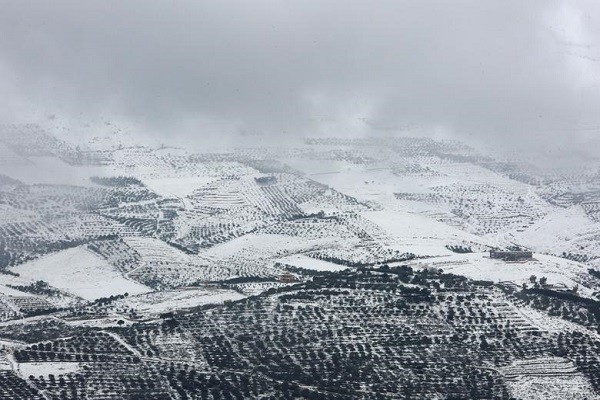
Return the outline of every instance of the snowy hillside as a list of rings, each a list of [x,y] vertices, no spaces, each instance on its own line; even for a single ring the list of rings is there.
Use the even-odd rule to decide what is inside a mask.
[[[115,133],[74,144],[39,127],[12,127],[0,139],[0,342],[5,348],[6,379],[16,388],[26,387],[54,398],[63,390],[55,375],[61,376],[75,398],[110,376],[141,376],[159,398],[204,398],[203,381],[240,387],[241,397],[276,392],[286,396],[303,391],[320,399],[331,382],[347,387],[330,398],[367,398],[374,393],[422,393],[414,398],[440,398],[439,393],[479,393],[493,399],[530,393],[547,377],[541,360],[552,360],[563,380],[556,380],[556,394],[575,390],[592,399],[600,389],[599,339],[600,261],[600,176],[533,176],[516,164],[500,163],[464,145],[417,138],[341,139],[309,139],[291,146],[243,147],[199,154],[158,144],[140,143]],[[490,258],[490,250],[529,250],[533,256],[514,261]],[[238,383],[251,365],[264,365],[261,377]],[[305,340],[322,340],[322,354],[298,345]],[[132,390],[129,381],[111,387],[117,399]],[[167,362],[187,379],[185,385],[163,371]],[[308,369],[314,369],[287,388],[278,383]],[[293,349],[293,358],[277,356],[284,348]],[[279,360],[277,368],[262,356]],[[409,347],[400,354],[394,353],[400,345]],[[353,368],[352,376],[339,376]],[[385,390],[382,382],[395,382]],[[431,368],[433,375],[419,372]]]

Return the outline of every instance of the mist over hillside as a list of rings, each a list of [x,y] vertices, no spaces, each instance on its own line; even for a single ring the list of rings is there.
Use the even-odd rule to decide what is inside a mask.
[[[279,143],[304,137],[426,136],[438,139],[454,139],[513,153],[533,155],[546,164],[576,162],[583,156],[597,157],[600,105],[599,5],[594,1],[510,1],[486,3],[470,1],[445,2],[434,0],[411,2],[382,1],[377,4],[309,1],[287,5],[275,0],[257,1],[242,5],[232,1],[152,3],[135,0],[124,2],[37,1],[5,4],[0,19],[0,120],[9,123],[40,123],[52,115],[76,126],[102,121],[137,127],[146,137],[172,139],[194,146],[217,140],[235,144],[241,134],[266,137]],[[86,134],[86,129],[75,129],[71,135]]]

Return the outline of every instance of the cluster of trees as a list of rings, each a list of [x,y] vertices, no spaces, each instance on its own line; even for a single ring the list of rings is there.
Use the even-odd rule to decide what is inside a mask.
[[[27,384],[27,382],[19,377],[12,370],[2,370],[0,373],[0,398],[8,400],[19,400],[23,399],[36,400],[43,400],[44,398],[40,392],[36,389]]]
[[[125,298],[129,296],[128,292],[123,293],[125,294],[117,295],[112,295],[108,297],[101,297],[93,301],[92,304],[102,305],[106,305],[111,303],[117,300],[120,300]]]
[[[59,296],[61,294],[60,290],[52,287],[46,282],[42,280],[39,280],[29,285],[7,285],[10,287],[17,290],[24,292],[41,295],[55,296]]]
[[[514,294],[514,297],[537,309],[545,311],[554,316],[559,316],[569,321],[574,322],[592,329],[600,334],[600,301],[579,296],[575,293],[569,292],[558,291],[537,287],[523,290]]]
[[[94,176],[89,179],[94,183],[102,186],[113,187],[117,187],[140,186],[145,186],[139,179],[129,176],[125,176],[103,177]]]
[[[277,178],[276,177],[271,175],[272,176],[263,176],[254,178],[256,182],[257,183],[261,185],[273,184],[277,182]]]
[[[570,253],[563,252],[561,255],[562,258],[568,259],[570,260],[579,262],[584,263],[588,262],[590,260],[589,256],[585,254],[580,254],[574,253],[568,252]]]
[[[470,246],[456,245],[446,245],[446,248],[453,252],[462,254],[467,253],[472,253],[473,251],[471,247]]]

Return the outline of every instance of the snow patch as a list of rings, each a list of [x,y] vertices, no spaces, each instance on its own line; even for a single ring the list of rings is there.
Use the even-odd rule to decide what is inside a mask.
[[[307,256],[303,254],[297,254],[291,256],[285,257],[278,260],[279,262],[290,265],[295,267],[319,271],[335,272],[347,269],[347,267],[345,266],[329,262],[312,258]]]
[[[194,288],[184,288],[176,290],[156,292],[129,297],[118,301],[117,303],[129,307],[134,308],[136,312],[148,315],[157,315],[163,313],[195,307],[208,304],[222,304],[227,300],[233,301],[242,299],[247,297],[233,290]]]
[[[19,363],[19,369],[22,375],[26,377],[33,376],[35,377],[53,375],[58,376],[78,372],[80,369],[80,364],[77,362],[37,362],[33,363]]]

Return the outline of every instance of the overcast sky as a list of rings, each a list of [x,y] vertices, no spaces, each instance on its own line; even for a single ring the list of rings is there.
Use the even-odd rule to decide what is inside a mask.
[[[600,3],[596,0],[405,1],[247,0],[188,1],[0,0],[0,116],[4,121],[23,120],[51,114],[92,119],[100,115],[139,124],[143,129],[163,136],[178,135],[200,141],[215,134],[235,137],[239,132],[260,133],[277,137],[328,135],[393,135],[419,132],[437,137],[457,137],[479,143],[499,143],[514,149],[538,143],[575,152],[599,152],[592,145],[600,135]]]

